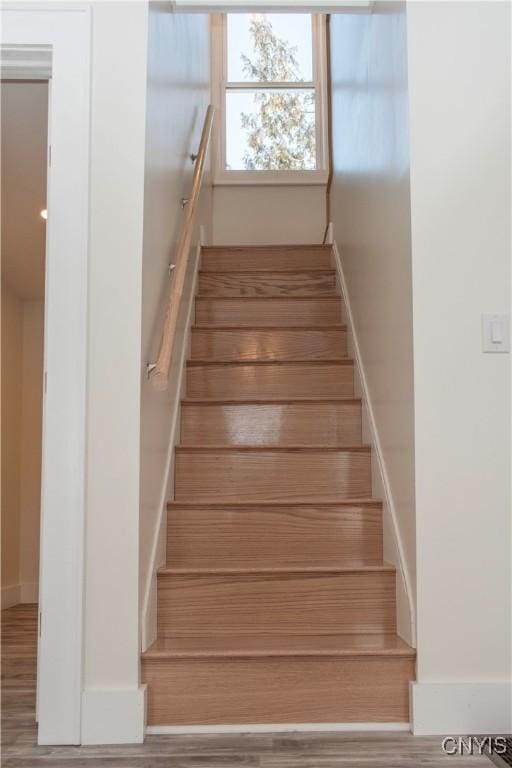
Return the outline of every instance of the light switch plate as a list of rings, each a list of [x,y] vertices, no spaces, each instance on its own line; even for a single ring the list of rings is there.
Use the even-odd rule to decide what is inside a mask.
[[[482,314],[482,342],[483,352],[488,353],[506,353],[510,351],[510,316],[506,314]]]

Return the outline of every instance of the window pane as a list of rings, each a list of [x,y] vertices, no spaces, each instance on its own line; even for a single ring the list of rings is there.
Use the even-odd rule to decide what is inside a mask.
[[[227,78],[229,82],[312,81],[312,23],[310,14],[227,14]]]
[[[315,94],[313,89],[287,90],[274,90],[226,91],[226,169],[231,170],[314,170],[316,166],[315,113]]]

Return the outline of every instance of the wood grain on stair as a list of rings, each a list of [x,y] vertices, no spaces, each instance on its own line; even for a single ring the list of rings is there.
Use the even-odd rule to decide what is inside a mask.
[[[322,397],[353,396],[354,384],[353,361],[347,359],[333,362],[328,362],[237,364],[222,364],[204,365],[189,363],[187,367],[187,397],[231,398],[251,400],[257,398],[266,400],[299,397]]]
[[[237,297],[248,296],[330,296],[337,294],[335,270],[325,271],[293,272],[289,271],[275,272],[258,271],[252,272],[199,272],[199,296],[233,296]]]
[[[248,403],[193,403],[189,401],[182,403],[181,414],[181,445],[252,444],[285,446],[292,444],[327,445],[356,444],[361,442],[361,402],[357,400],[328,401]]]
[[[319,298],[315,297],[296,298],[292,297],[277,297],[243,298],[233,297],[215,298],[197,297],[195,307],[196,324],[213,328],[219,326],[245,326],[253,328],[271,326],[296,326],[303,325],[320,326],[341,324],[342,312],[339,296]]]
[[[265,723],[408,722],[409,683],[414,677],[414,651],[396,636],[396,569],[383,562],[382,504],[371,497],[371,449],[362,443],[362,406],[354,396],[354,363],[347,356],[347,341],[329,246],[259,247],[203,248],[191,349],[186,368],[186,396],[181,404],[181,445],[175,449],[173,502],[168,505],[166,567],[158,572],[158,640],[142,657],[142,676],[148,687],[149,723],[183,725]]]
[[[176,451],[175,486],[175,500],[187,499],[207,502],[213,498],[225,500],[243,498],[247,501],[293,499],[300,500],[305,497],[312,499],[328,496],[342,498],[371,495],[371,460],[369,447],[355,446],[344,448],[282,448],[241,446],[236,448],[215,447],[203,448],[179,447]]]
[[[191,359],[227,361],[276,360],[320,360],[337,359],[346,356],[346,329],[342,327],[319,329],[236,329],[231,328],[219,329],[207,329],[194,327],[191,333]]]
[[[357,657],[388,656],[414,658],[415,651],[396,634],[317,634],[313,635],[281,634],[228,634],[217,635],[166,636],[158,639],[143,655],[143,659],[235,657],[274,657],[332,656]]]
[[[394,633],[396,624],[395,607],[395,573],[393,568],[361,566],[350,570],[326,571],[273,571],[205,572],[185,573],[161,571],[158,576],[158,636],[173,635],[213,635],[226,633],[309,634],[337,634]]]
[[[322,565],[326,563],[341,564],[356,561],[378,562],[382,560],[382,510],[379,502],[345,504],[340,502],[331,504],[261,505],[238,504],[185,506],[171,505],[168,511],[167,538],[167,562],[169,566],[194,568],[201,567],[246,567]]]
[[[206,271],[221,271],[268,270],[272,271],[291,270],[324,270],[332,268],[331,258],[332,250],[329,246],[261,246],[252,248],[242,247],[207,247],[202,249],[201,270]]]
[[[321,657],[285,658],[257,658],[235,659],[192,659],[170,660],[148,659],[143,661],[143,679],[148,685],[148,724],[211,724],[373,722],[407,722],[409,718],[409,681],[414,679],[414,660],[409,658],[328,658]]]

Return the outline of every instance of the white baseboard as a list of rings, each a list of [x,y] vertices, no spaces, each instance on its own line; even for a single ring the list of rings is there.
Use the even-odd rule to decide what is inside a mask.
[[[85,745],[100,744],[121,744],[142,743],[144,739],[146,696],[146,686],[131,689],[93,689],[85,690],[82,695],[82,732],[81,743]]]
[[[411,683],[412,722],[414,735],[503,735],[512,732],[512,683]]]
[[[147,726],[145,735],[214,734],[243,733],[278,733],[301,732],[379,732],[410,732],[410,723],[375,723],[328,723],[268,724],[199,725],[179,726],[163,725]]]
[[[21,583],[4,587],[1,590],[1,610],[21,604],[37,603],[39,598],[39,587],[37,582],[32,582],[30,583]]]

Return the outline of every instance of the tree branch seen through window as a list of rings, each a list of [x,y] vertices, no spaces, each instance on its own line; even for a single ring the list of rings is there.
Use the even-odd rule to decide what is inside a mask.
[[[308,89],[259,90],[254,95],[255,112],[241,112],[241,127],[247,132],[247,148],[242,156],[245,170],[312,170],[316,165],[315,126],[315,91]],[[262,15],[255,15],[251,20],[249,29],[256,57],[252,60],[246,55],[241,53],[244,74],[250,79],[260,82],[302,82],[296,54],[298,50],[276,34],[269,20]]]

